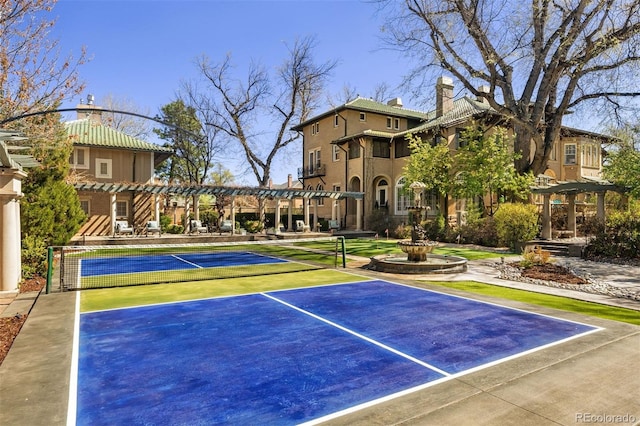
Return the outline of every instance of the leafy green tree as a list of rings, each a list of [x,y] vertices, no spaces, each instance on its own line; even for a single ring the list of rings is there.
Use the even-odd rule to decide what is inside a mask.
[[[410,134],[406,136],[409,143],[411,154],[406,163],[403,171],[406,181],[406,186],[405,190],[409,190],[409,185],[414,182],[422,182],[425,186],[424,191],[436,190],[444,196],[450,190],[450,173],[452,166],[452,158],[447,145],[445,142],[434,144],[417,136]]]
[[[514,154],[511,148],[511,139],[504,128],[495,128],[489,133],[483,131],[477,126],[472,124],[462,132],[463,146],[455,152],[453,170],[456,177],[453,183],[453,193],[462,198],[469,198],[482,197],[488,194],[490,202],[488,214],[492,215],[495,211],[493,200],[495,194],[508,194],[517,199],[525,199],[533,182],[533,175],[529,173],[521,175],[517,172],[514,163],[520,154]]]
[[[636,126],[620,130],[616,132],[619,138],[619,142],[610,150],[606,158],[603,169],[604,177],[609,180],[617,184],[630,188],[632,196],[640,199],[640,149],[637,141],[640,141],[640,126]]]
[[[165,145],[174,149],[175,155],[163,164],[158,172],[163,177],[170,183],[182,183],[203,184],[208,177],[216,151],[215,146],[215,138],[213,134],[207,133],[198,117],[196,109],[186,104],[181,100],[176,100],[166,105],[161,108],[162,114],[158,118],[173,126],[153,129],[155,133],[162,139],[167,141]]]

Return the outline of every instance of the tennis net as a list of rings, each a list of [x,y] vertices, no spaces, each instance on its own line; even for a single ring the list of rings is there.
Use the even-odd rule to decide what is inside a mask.
[[[59,291],[152,284],[173,283],[278,274],[346,266],[344,237],[318,237],[300,239],[206,243],[141,245],[75,246],[59,246],[50,248],[50,258],[55,259],[56,268],[49,268],[48,287],[53,283],[54,289]]]

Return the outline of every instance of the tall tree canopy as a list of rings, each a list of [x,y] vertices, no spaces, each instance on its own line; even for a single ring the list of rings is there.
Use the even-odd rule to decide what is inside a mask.
[[[640,199],[640,125],[627,127],[614,132],[618,137],[618,141],[616,145],[610,148],[605,161],[604,168],[604,177],[622,186],[628,187],[634,197]]]
[[[203,184],[208,179],[214,159],[220,149],[216,136],[216,130],[204,126],[195,108],[187,105],[180,99],[161,107],[162,115],[158,118],[170,125],[153,130],[159,137],[168,142],[164,145],[174,149],[175,155],[163,164],[160,174],[171,183],[188,183]]]
[[[227,56],[221,63],[213,64],[204,56],[196,62],[203,79],[203,86],[193,83],[184,84],[183,92],[190,102],[202,115],[208,117],[207,125],[216,129],[229,140],[237,143],[249,168],[260,186],[267,186],[271,178],[272,166],[277,155],[300,137],[299,133],[290,131],[290,127],[306,120],[319,99],[323,85],[336,63],[332,61],[319,64],[315,63],[312,56],[315,46],[314,38],[304,38],[296,41],[289,49],[288,56],[273,76],[262,66],[256,63],[250,64],[245,82],[233,78],[231,57]],[[227,156],[233,151],[228,149]]]
[[[400,2],[393,0],[378,0],[380,4],[397,10],[385,28],[391,42],[418,60],[419,64],[407,79],[419,86],[431,84],[444,69],[462,83],[466,91],[477,96],[481,95],[479,85],[488,86],[489,92],[486,98],[494,109],[512,121],[516,131],[515,150],[522,154],[516,165],[519,172],[532,171],[535,175],[544,172],[554,143],[560,132],[563,116],[582,105],[599,101],[619,112],[625,101],[640,95],[637,83],[638,67],[640,60],[640,0],[533,0],[518,2],[507,0],[407,0]],[[530,152],[531,141],[534,145],[532,156]]]

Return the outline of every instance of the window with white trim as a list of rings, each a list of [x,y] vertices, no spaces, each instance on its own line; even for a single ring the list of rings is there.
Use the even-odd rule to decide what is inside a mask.
[[[334,127],[338,127],[339,125],[339,115],[337,114],[335,114],[334,119]]]
[[[96,158],[96,170],[95,172],[96,178],[101,178],[112,179],[112,159],[104,159]]]
[[[324,206],[324,197],[319,197],[317,200],[317,205],[320,206]],[[318,184],[316,188],[317,191],[324,191],[324,188],[322,184]]]
[[[405,189],[404,187],[406,180],[403,176],[396,182],[395,193],[395,200],[396,198],[395,207],[395,214],[400,215],[407,214],[411,201],[411,189]]]
[[[387,129],[391,129],[392,127],[392,119],[391,117],[387,117],[386,120],[386,125]]]
[[[366,121],[366,113],[364,112],[360,112],[359,114],[359,118],[362,122]]]
[[[70,156],[70,164],[72,168],[79,169],[89,169],[89,147],[74,147],[73,151]]]
[[[567,165],[575,165],[577,160],[576,155],[577,150],[576,145],[577,144],[565,144],[564,151],[564,164]]]
[[[336,145],[332,145],[332,161],[334,162],[339,161],[340,157],[340,148]]]
[[[395,130],[399,130],[400,126],[400,120],[399,118],[395,118],[394,121],[394,128]]]

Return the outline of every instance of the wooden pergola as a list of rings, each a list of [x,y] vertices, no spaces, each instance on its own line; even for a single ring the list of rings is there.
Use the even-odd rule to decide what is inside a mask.
[[[583,193],[595,193],[597,197],[597,217],[603,224],[605,220],[605,195],[607,191],[612,191],[620,193],[627,193],[628,189],[604,180],[594,179],[585,179],[577,181],[568,181],[553,183],[544,183],[532,188],[532,194],[543,194],[542,223],[541,237],[544,239],[552,239],[551,208],[551,195],[557,194],[566,196],[568,209],[567,231],[574,236],[576,235],[576,195]]]
[[[80,182],[74,184],[75,190],[82,191],[107,192],[111,194],[112,204],[111,220],[112,230],[115,225],[115,212],[116,194],[125,191],[149,193],[155,195],[155,220],[159,221],[160,213],[160,195],[179,196],[194,200],[193,208],[195,219],[199,220],[199,196],[206,195],[220,197],[227,196],[231,198],[231,214],[232,226],[235,227],[235,198],[239,196],[253,196],[259,199],[288,200],[291,206],[294,199],[304,199],[303,208],[305,225],[309,225],[309,205],[308,200],[316,200],[312,208],[317,209],[317,200],[324,198],[335,200],[340,200],[349,198],[356,199],[357,217],[361,218],[362,204],[364,193],[360,192],[342,192],[318,190],[292,189],[277,189],[258,187],[247,187],[200,185],[165,185],[114,183],[84,183]],[[292,209],[288,208],[289,222],[288,229],[292,229]],[[276,201],[276,217],[280,217],[280,203]],[[313,229],[317,228],[317,212],[314,212],[314,220]],[[188,217],[191,206],[187,203],[185,212]],[[355,227],[359,230],[363,227],[360,219]],[[334,209],[332,213],[332,220],[336,220],[337,213]]]

